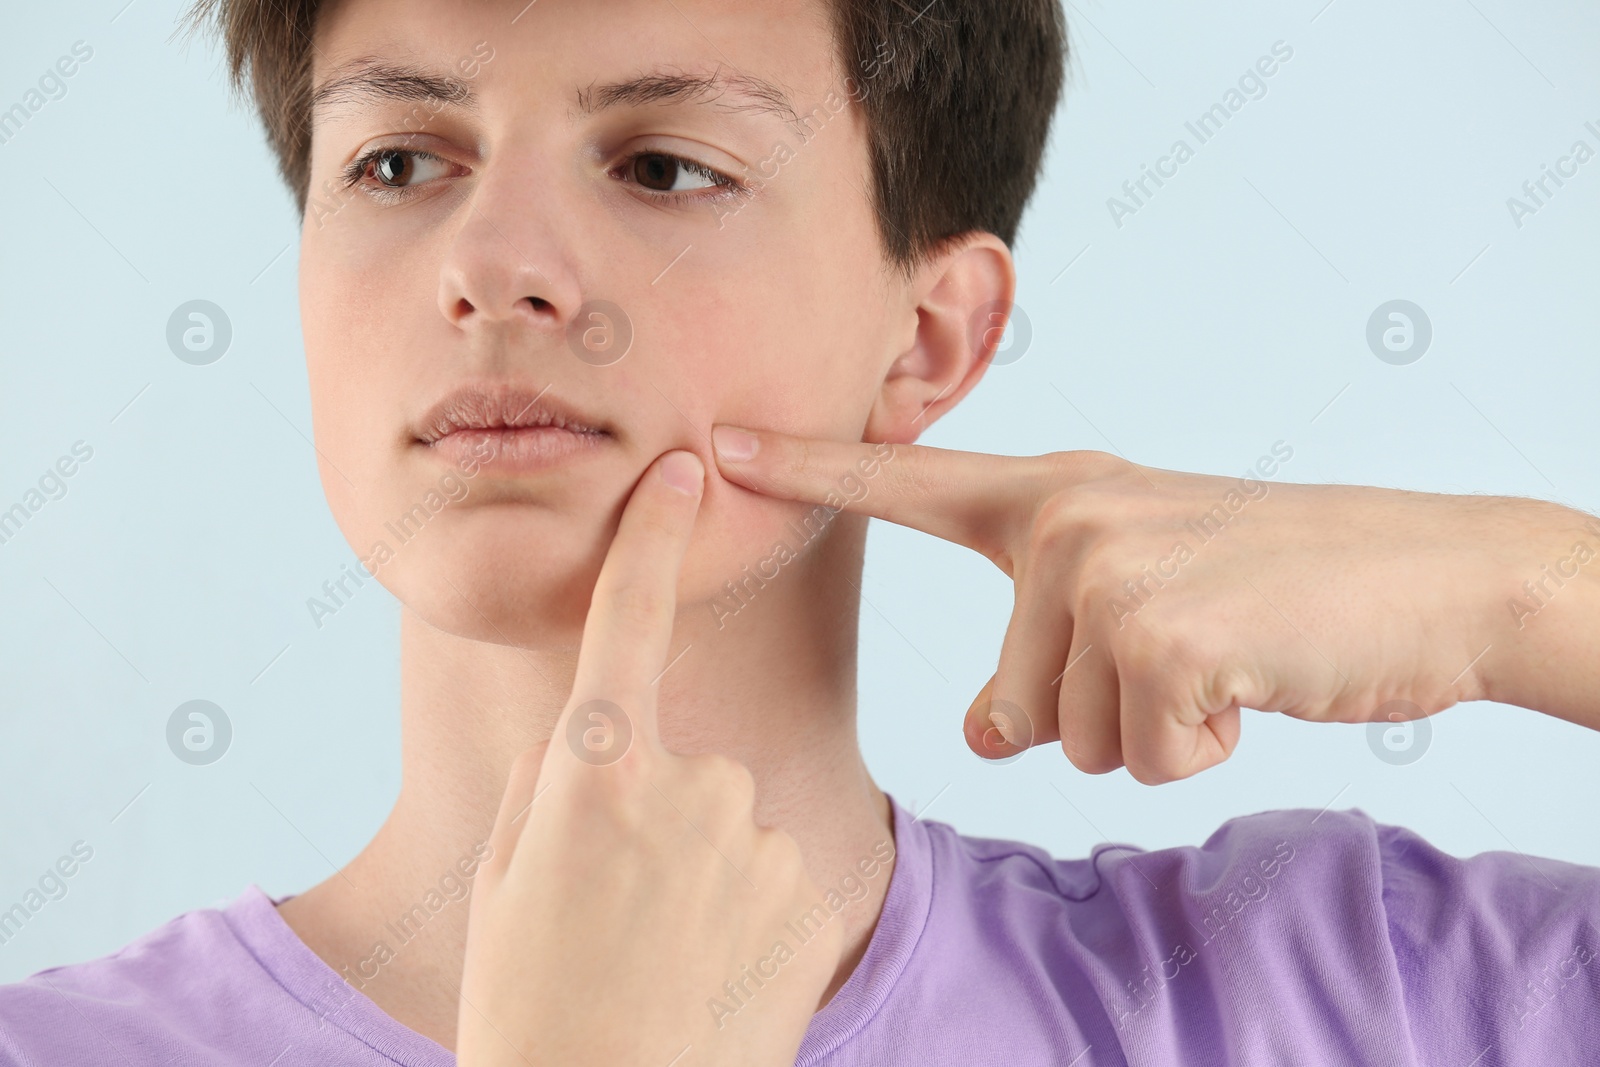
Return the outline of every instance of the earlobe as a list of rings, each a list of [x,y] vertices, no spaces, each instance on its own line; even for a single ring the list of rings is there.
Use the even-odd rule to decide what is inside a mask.
[[[875,442],[910,443],[975,387],[989,366],[1011,309],[1015,291],[1015,267],[1008,247],[995,235],[979,231],[959,239],[923,266],[906,286],[906,299],[914,302],[915,327],[907,347],[893,356],[864,428],[863,440]]]

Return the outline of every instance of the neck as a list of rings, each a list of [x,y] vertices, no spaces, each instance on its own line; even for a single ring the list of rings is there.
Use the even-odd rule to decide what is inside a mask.
[[[395,806],[373,840],[341,872],[283,904],[279,914],[323,961],[392,1016],[447,1048],[453,1048],[468,913],[467,880],[458,874],[489,833],[516,754],[549,738],[571,688],[576,652],[523,649],[469,640],[434,628],[407,609],[402,616],[402,785]],[[669,665],[657,684],[660,731],[665,747],[682,755],[716,751],[745,763],[756,782],[755,821],[784,830],[798,842],[809,874],[824,891],[836,885],[892,833],[888,803],[868,774],[858,749],[855,722],[857,616],[866,520],[840,513],[808,551],[759,587],[752,581],[739,599],[682,605],[675,626]],[[889,877],[868,879],[868,896],[842,911],[846,940],[842,962],[824,997],[831,997],[859,961],[876,923]]]

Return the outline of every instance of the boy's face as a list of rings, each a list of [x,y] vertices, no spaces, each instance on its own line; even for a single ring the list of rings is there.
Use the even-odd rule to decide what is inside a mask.
[[[718,421],[849,440],[912,440],[920,426],[876,404],[885,376],[916,334],[915,298],[885,265],[868,198],[871,184],[863,122],[838,63],[826,6],[746,0],[345,0],[323,10],[314,42],[314,87],[379,64],[463,83],[471,104],[419,100],[415,82],[390,71],[329,93],[314,110],[310,195],[302,237],[300,295],[321,477],[334,515],[357,553],[399,599],[439,628],[488,641],[574,644],[619,513],[639,475],[664,450],[690,448],[706,462],[708,484],[680,584],[680,601],[706,600],[771,551],[787,523],[813,507],[761,498],[720,478],[710,452],[710,428]],[[597,440],[541,431],[576,449],[567,459],[534,469],[491,460],[462,470],[461,454],[418,440],[426,412],[462,385],[497,382],[519,384],[611,431]],[[694,92],[664,79],[717,74],[753,77],[781,91],[809,125],[806,141],[761,85]],[[377,158],[348,190],[341,172],[362,154],[382,147],[409,150]],[[579,318],[579,308],[598,300],[614,306],[608,350],[603,319]],[[743,198],[722,187],[730,178],[760,191]],[[487,455],[493,437],[463,438]],[[618,338],[631,329],[631,345],[617,361]]]

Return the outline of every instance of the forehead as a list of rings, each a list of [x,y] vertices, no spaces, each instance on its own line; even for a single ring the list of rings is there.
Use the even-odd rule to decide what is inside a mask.
[[[765,112],[790,124],[830,93],[841,92],[842,77],[832,22],[833,0],[439,0],[340,0],[320,10],[312,48],[312,79],[317,98],[313,120],[360,105],[375,93],[417,100],[439,95],[471,109],[509,95],[526,103],[528,93],[576,114],[658,102],[699,103],[724,111]]]

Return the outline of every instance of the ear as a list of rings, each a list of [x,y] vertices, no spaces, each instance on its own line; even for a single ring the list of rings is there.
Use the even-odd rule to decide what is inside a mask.
[[[909,315],[906,343],[888,369],[865,426],[862,440],[873,442],[910,443],[976,386],[989,365],[1011,311],[1015,290],[1015,267],[1006,244],[992,233],[978,231],[958,238],[915,272],[905,289]]]

